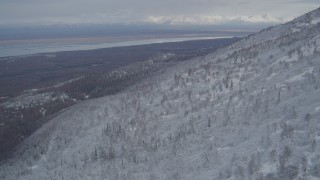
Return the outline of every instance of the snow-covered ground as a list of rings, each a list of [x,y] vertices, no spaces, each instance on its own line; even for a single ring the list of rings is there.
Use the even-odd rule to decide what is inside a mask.
[[[0,179],[31,179],[35,180],[52,179],[214,179],[320,179],[320,70],[319,52],[320,24],[313,22],[320,17],[320,8],[287,24],[272,27],[207,56],[189,60],[167,69],[133,86],[119,94],[91,100],[77,104],[45,125],[18,147],[15,157],[0,165]],[[299,31],[292,32],[292,28],[299,28]]]

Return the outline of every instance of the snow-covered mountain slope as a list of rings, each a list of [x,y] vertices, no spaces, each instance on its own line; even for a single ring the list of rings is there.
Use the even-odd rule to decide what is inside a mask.
[[[320,8],[289,23],[273,27],[260,32],[215,53],[202,58],[196,58],[167,69],[117,95],[87,101],[74,106],[51,121],[25,141],[18,149],[14,158],[0,164],[0,179],[132,179],[277,179],[320,179],[320,173],[320,45]]]

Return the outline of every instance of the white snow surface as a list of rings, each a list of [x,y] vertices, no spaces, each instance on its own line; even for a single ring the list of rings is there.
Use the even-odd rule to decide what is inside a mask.
[[[320,141],[320,53],[316,51],[304,52],[305,47],[320,49],[316,39],[320,32],[319,24],[308,23],[320,16],[320,8],[289,23],[270,28],[207,56],[192,59],[166,69],[116,95],[85,101],[74,106],[45,125],[19,146],[13,158],[0,164],[0,179],[8,180],[15,179],[31,179],[35,180],[50,179],[147,179],[209,179],[289,179],[320,179],[320,172]],[[290,28],[303,23],[310,24],[299,28],[299,32],[292,33]],[[296,59],[290,61],[290,56]]]

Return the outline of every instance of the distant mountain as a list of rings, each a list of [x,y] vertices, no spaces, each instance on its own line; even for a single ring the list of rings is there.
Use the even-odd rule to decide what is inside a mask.
[[[288,23],[271,27],[205,57],[191,59],[164,70],[116,95],[91,100],[75,105],[48,123],[20,145],[14,157],[0,165],[0,179],[209,179],[320,179],[320,173],[320,122],[320,8]]]

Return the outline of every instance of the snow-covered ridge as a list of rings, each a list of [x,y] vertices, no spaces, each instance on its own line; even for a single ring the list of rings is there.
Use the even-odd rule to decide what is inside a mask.
[[[40,106],[46,103],[51,102],[58,100],[58,99],[63,101],[67,99],[69,99],[68,95],[64,94],[65,93],[61,94],[58,95],[52,92],[48,92],[44,93],[39,93],[41,94],[35,93],[36,94],[32,93],[25,94],[14,99],[8,101],[1,104],[0,105],[9,108],[13,108],[20,109],[29,108],[35,106]]]
[[[112,81],[118,80],[124,78],[128,78],[133,75],[137,75],[137,74],[145,72],[151,69],[155,64],[160,63],[172,61],[176,60],[176,55],[173,53],[159,53],[149,58],[150,59],[144,62],[135,64],[117,69],[106,74],[102,79],[105,80],[114,80]]]
[[[175,59],[176,55],[173,53],[160,53],[156,55],[155,56],[150,58],[150,61],[153,63],[157,63],[169,61]]]
[[[84,76],[75,78],[62,82],[55,85],[53,86],[56,88],[61,87],[67,84],[69,84],[73,82],[77,81],[85,77],[82,77]]]
[[[53,102],[57,100],[65,102],[63,101],[70,99],[68,95],[64,93],[56,93],[52,91],[50,91],[50,88],[58,88],[71,83],[79,80],[83,78],[84,77],[79,77],[77,78],[71,79],[57,84],[51,87],[46,87],[39,89],[32,89],[24,91],[22,95],[19,96],[12,99],[10,99],[2,103],[0,103],[0,106],[8,108],[22,109],[29,108],[36,106],[41,106],[47,103]],[[77,100],[71,99],[75,102]],[[42,92],[40,91],[44,91],[47,90],[46,92]]]
[[[192,59],[171,67],[133,86],[119,94],[91,100],[76,105],[47,124],[21,145],[16,153],[16,157],[0,165],[0,179],[275,179],[319,179],[320,158],[320,107],[320,31],[319,24],[301,27],[300,31],[293,32],[289,29],[297,22],[302,23],[308,14],[289,23],[270,28],[210,55]],[[310,23],[318,17],[319,9],[311,13]]]

